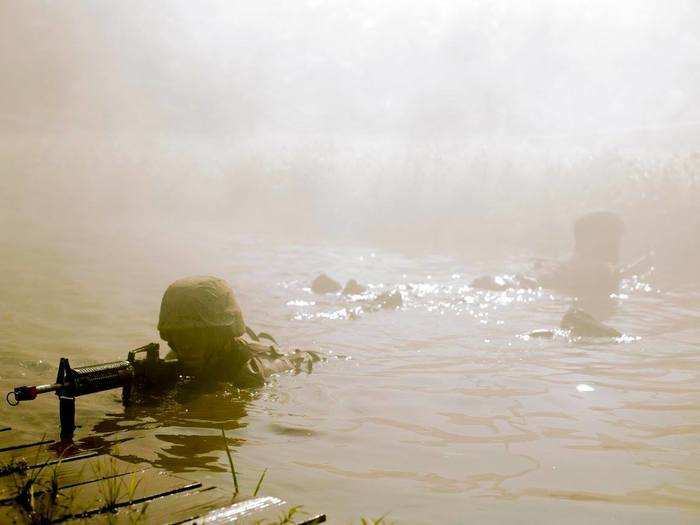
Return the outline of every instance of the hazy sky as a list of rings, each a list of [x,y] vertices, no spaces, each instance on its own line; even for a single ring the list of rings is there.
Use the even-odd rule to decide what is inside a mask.
[[[661,224],[662,207],[684,210],[681,200],[692,201],[697,160],[660,168],[664,157],[696,151],[700,138],[700,7],[698,0],[380,1],[358,0],[306,1],[73,1],[1,0],[0,17],[0,215],[18,219],[17,236],[60,225],[65,231],[148,229],[156,216],[169,228],[197,229],[200,218],[217,221],[223,231],[273,228],[287,234],[370,237],[463,243],[472,238],[499,244],[503,238],[567,237],[572,216],[591,205],[649,211],[638,224]],[[656,180],[671,173],[673,181],[660,190]],[[665,200],[648,201],[663,190]]]
[[[695,0],[655,1],[406,1],[260,1],[76,2],[5,0],[0,5],[0,113],[4,129],[60,130],[74,128],[101,131],[163,131],[187,134],[248,134],[268,129],[318,133],[382,133],[418,135],[491,134],[543,134],[621,128],[700,120],[697,98],[700,82],[700,4]]]

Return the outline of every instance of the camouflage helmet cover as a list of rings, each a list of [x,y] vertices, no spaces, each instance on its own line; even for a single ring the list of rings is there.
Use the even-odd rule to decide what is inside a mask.
[[[197,276],[184,278],[173,282],[167,289],[162,299],[158,327],[161,337],[165,340],[169,340],[169,335],[176,331],[215,327],[230,329],[232,337],[239,337],[245,333],[245,326],[241,310],[229,285],[224,279],[208,276]]]

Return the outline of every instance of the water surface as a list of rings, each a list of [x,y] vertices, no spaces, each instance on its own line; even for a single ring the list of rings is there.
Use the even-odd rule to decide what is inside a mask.
[[[4,243],[0,281],[0,386],[4,392],[16,385],[51,381],[60,356],[70,356],[73,366],[121,358],[131,348],[159,339],[155,328],[161,296],[168,283],[187,274],[215,274],[231,281],[250,326],[274,334],[283,346],[318,349],[328,358],[310,374],[279,376],[258,392],[240,392],[228,385],[205,393],[182,389],[170,393],[157,405],[124,410],[115,391],[78,399],[79,444],[114,446],[125,459],[145,460],[162,469],[226,487],[232,486],[220,437],[220,426],[226,427],[244,487],[252,489],[262,469],[269,468],[263,491],[328,514],[334,524],[385,514],[404,523],[609,523],[688,523],[700,521],[700,287],[661,289],[641,279],[625,280],[611,324],[627,335],[615,341],[572,341],[562,336],[547,341],[522,336],[532,329],[556,327],[570,300],[546,291],[483,292],[470,289],[469,282],[480,273],[523,268],[527,260],[486,261],[444,256],[409,256],[356,246],[298,245],[228,236],[154,238],[146,232],[125,243],[79,238],[60,241]],[[307,285],[319,271],[369,284],[371,294],[399,286],[406,304],[400,311],[368,311],[362,299],[312,295]],[[52,395],[34,402],[0,409],[1,422],[21,430],[55,432],[57,405]]]

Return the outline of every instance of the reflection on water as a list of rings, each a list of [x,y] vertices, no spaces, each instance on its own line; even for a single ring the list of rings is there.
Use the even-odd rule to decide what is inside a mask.
[[[608,323],[625,335],[616,339],[572,339],[561,333],[550,338],[523,337],[534,329],[554,330],[570,304],[569,298],[542,289],[476,290],[468,285],[475,276],[501,269],[502,265],[444,257],[405,257],[389,253],[310,246],[290,251],[290,247],[244,240],[216,246],[194,245],[191,253],[164,269],[157,264],[159,250],[117,261],[44,254],[25,276],[23,258],[36,257],[36,251],[16,255],[0,280],[1,388],[51,379],[59,357],[67,354],[75,365],[112,359],[156,337],[155,326],[161,293],[172,279],[195,272],[225,276],[235,287],[248,323],[275,336],[283,346],[320,349],[329,359],[308,375],[281,375],[260,391],[239,391],[223,385],[204,390],[186,385],[150,403],[126,409],[119,404],[118,393],[103,393],[78,400],[78,446],[116,449],[120,457],[227,486],[231,484],[220,431],[224,427],[243,483],[254,483],[262,469],[269,468],[264,487],[269,493],[325,511],[342,523],[361,515],[384,514],[409,523],[460,522],[467,513],[475,522],[600,522],[613,518],[626,523],[690,522],[700,519],[700,313],[700,289],[691,285],[675,290],[660,290],[650,281],[633,277],[623,282]],[[2,421],[20,429],[50,428],[57,411],[55,399],[40,399],[15,409],[1,408]],[[365,296],[313,295],[307,285],[321,269],[345,282],[352,277],[369,286]],[[400,290],[404,305],[398,310],[369,309],[372,300],[387,290]],[[515,260],[513,272],[527,262]]]
[[[230,436],[227,441],[230,447],[238,447],[246,441],[235,437],[235,430],[245,427],[246,407],[255,397],[255,392],[235,390],[229,393],[224,385],[208,385],[205,390],[198,384],[187,384],[179,387],[163,396],[138,405],[126,407],[121,411],[109,414],[92,426],[91,430],[76,444],[82,448],[113,449],[114,445],[120,445],[113,453],[124,460],[149,463],[153,466],[173,472],[225,471],[224,466],[218,463],[219,453],[224,449],[221,434],[199,433],[202,429],[224,429]],[[133,436],[148,432],[162,444],[159,450],[142,450],[134,440]]]

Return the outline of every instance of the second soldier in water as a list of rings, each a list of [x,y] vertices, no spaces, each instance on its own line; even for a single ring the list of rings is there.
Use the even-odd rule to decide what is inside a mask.
[[[649,268],[651,263],[649,255],[629,266],[620,266],[620,253],[625,224],[618,214],[610,211],[598,211],[585,214],[576,220],[573,226],[574,248],[572,255],[564,261],[538,261],[528,275],[506,276],[482,276],[472,282],[472,287],[493,290],[504,290],[508,288],[532,288],[541,287],[560,291],[573,297],[573,304],[561,321],[560,326],[574,336],[591,337],[619,337],[621,333],[601,322],[612,315],[616,303],[613,298],[623,277]],[[553,330],[535,330],[529,334],[536,337],[548,337],[553,335]]]
[[[621,278],[630,271],[630,267],[624,268],[619,265],[621,243],[624,232],[624,224],[617,213],[606,211],[598,211],[585,214],[576,220],[573,226],[574,246],[573,254],[565,261],[538,260],[529,272],[512,276],[481,276],[472,282],[472,287],[493,290],[504,290],[508,288],[535,288],[539,286],[565,292],[575,296],[586,296],[605,297],[617,290]]]
[[[295,350],[287,354],[280,353],[274,345],[261,343],[260,339],[266,338],[275,343],[274,339],[264,333],[259,336],[246,327],[241,310],[228,283],[220,278],[205,276],[201,277],[188,277],[174,282],[167,289],[162,299],[158,327],[161,338],[167,342],[175,357],[181,362],[184,373],[197,378],[230,382],[242,388],[261,386],[270,375],[290,370],[311,370],[312,364],[321,359],[315,352]]]

